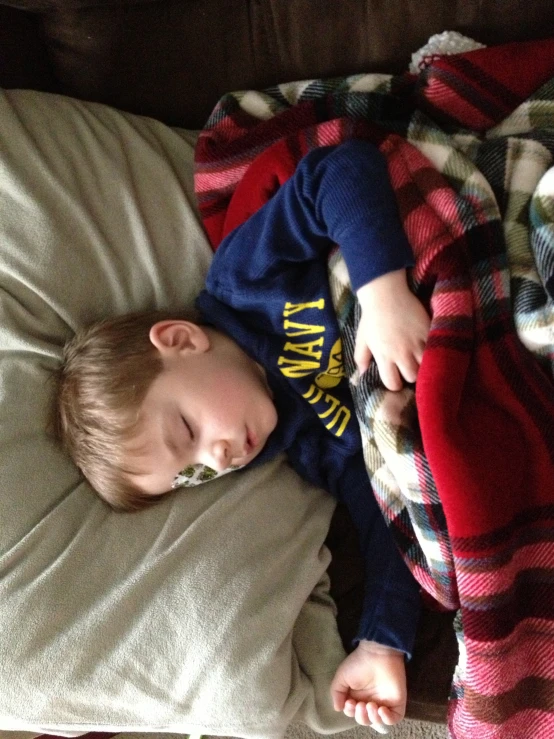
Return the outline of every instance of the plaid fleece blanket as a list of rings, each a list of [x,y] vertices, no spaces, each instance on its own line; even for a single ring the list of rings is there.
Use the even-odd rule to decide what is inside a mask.
[[[363,436],[366,465],[378,501],[399,548],[422,587],[442,608],[457,610],[456,626],[460,653],[449,706],[449,729],[452,739],[552,739],[554,727],[554,167],[554,40],[495,47],[432,60],[417,76],[362,75],[281,85],[261,92],[246,91],[227,95],[219,102],[200,137],[196,154],[196,188],[203,221],[215,249],[224,235],[250,215],[291,175],[299,159],[311,148],[358,136],[372,139],[385,154],[403,223],[416,257],[412,286],[432,315],[431,330],[416,386],[394,393],[384,389],[374,368],[358,379],[353,359],[354,338],[359,315],[339,250],[332,252],[328,265],[334,302],[342,332],[345,363]]]

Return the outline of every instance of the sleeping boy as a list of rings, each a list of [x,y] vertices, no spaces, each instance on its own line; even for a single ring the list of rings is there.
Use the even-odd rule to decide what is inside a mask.
[[[131,510],[150,505],[181,484],[183,469],[202,465],[220,474],[236,468],[262,463],[284,451],[298,474],[346,503],[358,531],[366,569],[364,607],[354,650],[339,667],[331,685],[333,706],[363,725],[393,725],[404,717],[406,705],[405,659],[411,656],[419,613],[419,589],[396,548],[376,502],[364,463],[360,434],[343,365],[340,334],[329,291],[326,256],[336,243],[341,249],[362,311],[354,355],[360,374],[374,358],[383,384],[392,391],[416,380],[429,328],[429,316],[408,287],[406,269],[414,264],[412,253],[401,225],[384,158],[372,143],[353,139],[338,146],[316,148],[302,159],[293,175],[264,206],[223,240],[212,261],[205,288],[196,301],[200,320],[174,312],[145,312],[103,321],[79,333],[66,347],[57,400],[58,430],[67,450],[98,493],[115,508]]]

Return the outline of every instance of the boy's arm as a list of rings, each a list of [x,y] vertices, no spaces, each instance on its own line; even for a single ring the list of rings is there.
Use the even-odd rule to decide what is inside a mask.
[[[411,657],[419,619],[421,605],[419,587],[402,558],[393,540],[371,490],[362,454],[358,453],[335,477],[338,495],[347,505],[358,530],[366,571],[364,601],[357,637],[357,647],[340,665],[331,684],[331,694],[334,708],[354,718],[360,725],[391,726],[403,719],[405,713],[407,698],[405,659]]]
[[[363,607],[355,642],[363,640],[374,642],[401,652],[411,659],[420,612],[420,588],[398,550],[374,495],[361,450],[350,456],[343,456],[337,453],[333,445],[326,446],[323,436],[318,438],[318,453],[325,464],[317,466],[306,453],[306,444],[297,443],[287,451],[292,465],[302,477],[327,490],[337,499],[346,505],[357,531],[365,572]]]
[[[243,286],[260,284],[260,290],[266,290],[271,282],[282,283],[283,292],[287,290],[286,277],[293,274],[291,265],[325,258],[333,245],[338,244],[348,267],[352,288],[357,293],[362,309],[362,319],[358,333],[355,358],[361,374],[374,356],[384,383],[391,390],[401,389],[401,376],[409,382],[415,381],[429,327],[429,319],[421,304],[408,288],[405,269],[413,264],[413,255],[402,226],[384,157],[374,145],[364,140],[350,140],[338,146],[317,148],[302,159],[294,174],[263,207],[225,238],[216,253],[207,278],[207,290],[237,309],[243,308]]]
[[[218,248],[207,280],[214,286],[247,275],[250,279],[279,274],[286,264],[318,260],[327,255],[332,244],[339,244],[349,270],[353,291],[385,273],[413,265],[413,255],[400,221],[396,201],[388,175],[386,160],[371,142],[355,139],[339,145],[314,149],[301,160],[294,174],[263,207],[227,236]]]
[[[289,456],[293,465],[302,476],[325,488],[346,505],[358,531],[361,550],[365,565],[364,602],[356,639],[357,647],[340,665],[331,685],[331,694],[335,709],[355,718],[359,724],[394,724],[402,719],[406,706],[405,658],[411,657],[415,640],[421,605],[419,587],[397,549],[373,494],[361,451],[347,458],[338,456],[329,448],[322,449],[322,456],[326,461],[326,466],[319,470],[301,455],[301,446],[289,449]]]
[[[395,543],[375,498],[361,451],[341,464],[338,458],[329,458],[327,486],[337,498],[345,503],[358,532],[361,551],[365,566],[365,587],[363,607],[356,640],[368,640],[403,652],[407,658],[411,658],[420,613],[420,588],[403,559]]]

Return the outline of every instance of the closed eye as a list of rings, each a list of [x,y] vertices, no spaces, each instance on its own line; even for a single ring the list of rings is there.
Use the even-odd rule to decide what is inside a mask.
[[[181,416],[181,418],[182,422],[186,429],[191,441],[195,438],[194,437],[191,427],[183,416]]]

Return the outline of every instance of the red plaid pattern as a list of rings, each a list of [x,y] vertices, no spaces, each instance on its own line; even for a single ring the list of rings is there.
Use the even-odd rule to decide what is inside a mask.
[[[375,141],[386,155],[403,222],[418,262],[413,272],[414,289],[432,312],[431,332],[415,391],[385,392],[374,369],[353,390],[368,471],[378,500],[400,548],[421,586],[445,608],[456,608],[461,660],[454,681],[449,716],[450,734],[456,739],[549,739],[554,733],[554,576],[554,397],[552,341],[539,347],[534,337],[549,313],[549,296],[536,285],[551,285],[552,275],[537,275],[532,253],[521,258],[521,228],[527,249],[540,242],[532,233],[549,233],[550,224],[528,224],[536,176],[543,174],[554,156],[554,134],[548,122],[554,120],[554,41],[492,49],[436,60],[420,79],[363,77],[301,83],[264,92],[225,96],[198,141],[196,183],[201,211],[214,249],[228,229],[241,223],[292,173],[297,162],[310,148],[360,135]],[[355,371],[352,356],[357,317],[339,253],[330,257],[330,276],[349,375]],[[525,97],[546,81],[546,86],[527,103]],[[536,257],[536,263],[552,264],[554,260]],[[511,65],[498,67],[498,59],[509,60]],[[483,138],[478,132],[497,126]],[[448,118],[448,133],[439,127]],[[544,237],[546,251],[554,242]]]

